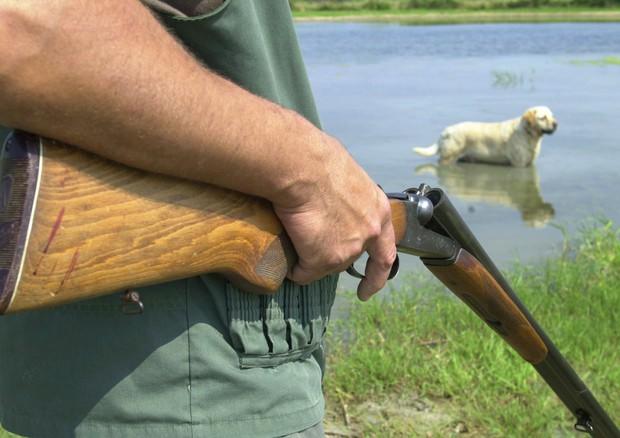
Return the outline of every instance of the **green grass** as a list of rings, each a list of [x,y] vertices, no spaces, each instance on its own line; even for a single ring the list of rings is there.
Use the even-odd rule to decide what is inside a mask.
[[[551,12],[522,10],[500,11],[444,11],[424,10],[424,11],[378,14],[374,13],[356,12],[322,13],[300,13],[294,15],[298,21],[341,21],[354,22],[398,23],[405,25],[467,24],[502,23],[541,23],[564,22],[620,22],[620,10],[603,12],[557,11]]]
[[[472,15],[484,13],[504,15],[519,14],[572,14],[591,13],[604,15],[605,14],[615,14],[620,13],[620,7],[614,8],[594,8],[572,7],[543,7],[537,8],[522,7],[507,9],[502,8],[474,9],[462,9],[456,8],[441,10],[432,8],[382,10],[355,9],[347,10],[308,10],[294,11],[294,16],[299,18],[314,17],[324,18],[335,17],[335,18],[359,15],[373,15],[379,17],[383,15],[404,17],[411,16],[420,16],[437,14],[462,15],[468,14]]]
[[[615,22],[620,21],[620,1],[609,7],[586,7],[566,2],[562,3],[543,0],[539,1],[508,0],[504,2],[476,0],[445,0],[451,5],[438,7],[437,2],[443,2],[444,0],[424,0],[430,3],[422,3],[416,8],[406,8],[393,4],[387,8],[367,8],[363,2],[335,2],[315,3],[302,2],[294,10],[294,17],[299,20],[356,21],[395,22],[405,24],[419,24],[513,22]]]
[[[329,369],[325,384],[331,422],[345,421],[361,435],[396,436],[400,435],[421,436],[430,431],[444,437],[454,434],[459,421],[475,436],[513,436],[544,437],[570,435],[573,423],[571,415],[529,364],[525,362],[488,328],[463,304],[426,276],[415,281],[412,289],[392,291],[387,299],[353,304],[349,318],[338,325],[329,340]],[[563,255],[536,266],[515,266],[508,276],[515,290],[551,338],[617,422],[620,409],[620,351],[618,344],[620,297],[620,242],[618,229],[608,223],[585,230],[580,242],[567,246]],[[416,399],[434,407],[426,413],[440,416],[426,426],[418,419],[409,421]],[[368,415],[368,399],[389,405],[377,418]]]
[[[616,56],[607,56],[599,59],[583,60],[575,60],[570,62],[576,65],[584,65],[607,66],[620,66],[620,57]]]
[[[289,0],[292,10],[296,12],[307,12],[311,11],[324,12],[355,11],[372,11],[376,12],[397,11],[414,11],[425,8],[430,9],[452,9],[479,10],[494,9],[492,10],[523,8],[540,9],[546,8],[563,9],[568,8],[572,9],[579,8],[588,10],[614,8],[620,7],[620,0]]]

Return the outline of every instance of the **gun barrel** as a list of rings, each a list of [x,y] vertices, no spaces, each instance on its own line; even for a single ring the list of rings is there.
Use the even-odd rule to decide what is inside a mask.
[[[509,284],[478,241],[443,191],[435,188],[424,194],[434,205],[434,212],[431,226],[438,227],[443,230],[458,243],[481,264],[527,321],[537,336],[531,339],[541,339],[547,352],[543,359],[530,361],[536,370],[576,418],[575,429],[589,433],[596,438],[620,438],[620,431],[585,384],[549,338],[525,306],[519,299]],[[536,351],[542,351],[537,346]]]

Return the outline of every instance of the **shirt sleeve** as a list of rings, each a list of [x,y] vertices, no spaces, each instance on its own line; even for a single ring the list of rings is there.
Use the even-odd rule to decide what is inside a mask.
[[[201,15],[211,12],[223,4],[225,0],[141,0],[143,4],[148,6],[155,10],[182,17],[189,17]]]

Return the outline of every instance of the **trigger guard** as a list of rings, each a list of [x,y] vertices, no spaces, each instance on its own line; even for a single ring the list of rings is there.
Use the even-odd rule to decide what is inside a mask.
[[[399,257],[397,253],[396,256],[389,273],[388,280],[391,280],[395,278],[399,272],[399,265],[400,267]]]
[[[347,268],[346,272],[350,275],[356,278],[360,279],[364,279],[366,277],[358,271],[357,270],[354,264],[352,264]]]
[[[388,281],[396,277],[399,271],[399,267],[400,263],[398,253],[393,263],[388,276]],[[364,279],[366,277],[355,268],[355,264],[351,264],[347,269],[346,272],[350,275],[356,278],[360,279]]]

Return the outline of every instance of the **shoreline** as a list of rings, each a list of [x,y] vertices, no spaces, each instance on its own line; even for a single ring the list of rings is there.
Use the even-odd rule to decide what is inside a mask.
[[[413,25],[451,24],[517,23],[542,23],[565,22],[620,22],[620,8],[612,9],[585,9],[581,10],[551,9],[534,10],[530,9],[490,10],[412,10],[400,11],[395,10],[381,11],[360,10],[356,11],[317,11],[293,12],[294,20],[299,23],[308,22],[362,22],[393,23]]]

